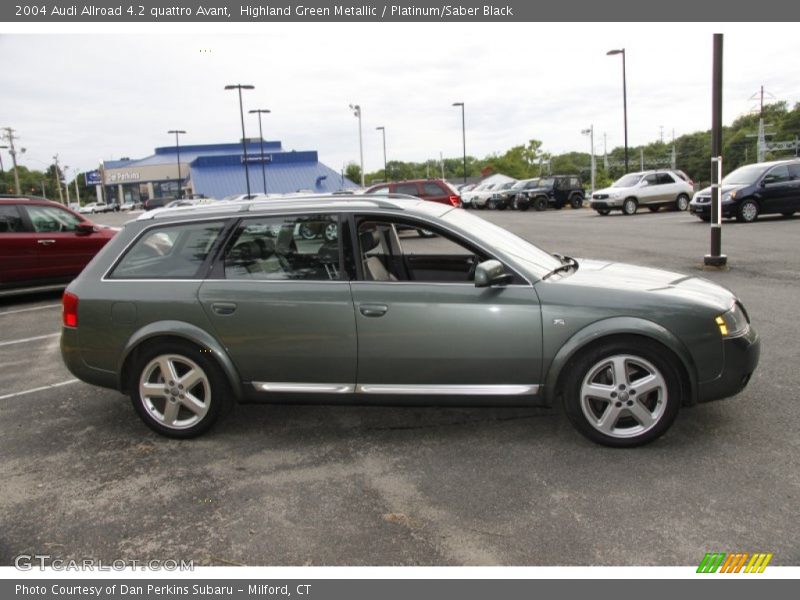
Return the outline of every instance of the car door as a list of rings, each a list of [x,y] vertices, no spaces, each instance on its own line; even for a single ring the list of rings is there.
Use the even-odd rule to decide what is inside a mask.
[[[785,201],[784,208],[782,212],[786,213],[800,211],[800,163],[795,163],[788,166],[790,179],[790,189]]]
[[[637,194],[640,206],[659,202],[659,195],[660,187],[658,184],[658,178],[656,174],[650,174],[643,177],[639,185],[639,188]]]
[[[541,374],[541,315],[537,295],[531,286],[517,274],[512,284],[500,287],[477,288],[472,279],[476,262],[490,257],[489,253],[472,245],[454,234],[415,220],[361,215],[357,219],[356,261],[358,265],[358,279],[352,283],[358,338],[358,390],[365,393],[460,395],[533,394],[537,392]],[[425,237],[402,233],[400,225],[427,229],[432,235]]]
[[[13,204],[0,204],[0,285],[13,285],[28,280],[35,279],[38,265],[36,236],[29,228],[23,219],[18,207]]]
[[[657,174],[657,179],[659,190],[658,198],[660,202],[665,203],[675,202],[680,191],[680,185],[670,173],[664,172]]]
[[[27,204],[20,207],[27,215],[35,245],[37,256],[36,279],[62,279],[76,277],[109,239],[94,232],[79,232],[77,226],[83,222],[77,215],[58,206],[38,204]]]
[[[221,257],[199,289],[199,300],[218,337],[224,344],[244,380],[252,383],[258,391],[303,392],[351,392],[356,379],[356,334],[353,304],[348,278],[343,273],[340,246],[341,234],[330,242],[323,237],[305,240],[299,232],[305,226],[323,230],[333,223],[338,225],[337,214],[293,215],[246,218],[238,224]]]
[[[788,165],[784,164],[775,166],[766,173],[762,181],[760,207],[761,213],[775,213],[793,210],[790,206],[792,206],[791,198],[797,192],[794,183],[791,179]]]

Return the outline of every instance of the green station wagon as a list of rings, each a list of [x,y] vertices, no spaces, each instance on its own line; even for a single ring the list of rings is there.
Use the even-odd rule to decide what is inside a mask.
[[[370,197],[295,197],[153,211],[128,224],[68,287],[63,300],[62,356],[71,372],[84,381],[128,393],[139,416],[155,431],[173,437],[190,438],[208,430],[228,405],[242,401],[385,404],[562,406],[575,427],[592,441],[612,446],[633,446],[651,441],[667,431],[681,407],[734,395],[746,386],[759,360],[759,339],[742,304],[731,292],[707,280],[654,269],[552,255],[503,229],[458,208],[406,198]],[[336,233],[316,236],[302,235],[310,229]]]

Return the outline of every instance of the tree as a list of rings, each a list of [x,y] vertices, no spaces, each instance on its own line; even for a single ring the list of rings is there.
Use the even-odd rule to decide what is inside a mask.
[[[359,165],[353,162],[347,164],[345,171],[345,177],[354,183],[359,184],[361,180],[361,169]]]

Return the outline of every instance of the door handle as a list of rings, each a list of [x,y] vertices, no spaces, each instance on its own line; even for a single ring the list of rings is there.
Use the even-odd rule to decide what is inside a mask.
[[[42,240],[37,240],[37,243],[43,245],[49,245],[53,244],[57,241],[53,239],[40,239]]]
[[[238,306],[234,303],[218,302],[220,303],[212,303],[211,306],[212,310],[217,314],[221,316],[226,316],[230,315],[234,313],[237,307]]]
[[[360,305],[359,309],[362,315],[366,317],[379,317],[383,316],[387,313],[388,309],[388,305],[378,304],[364,304]]]

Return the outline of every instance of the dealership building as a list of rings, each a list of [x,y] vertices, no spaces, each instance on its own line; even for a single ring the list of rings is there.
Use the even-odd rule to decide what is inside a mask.
[[[128,159],[104,161],[100,173],[106,202],[144,201],[151,198],[178,198],[179,185],[183,197],[198,196],[220,199],[230,195],[247,193],[245,166],[249,172],[251,193],[264,193],[274,193],[288,193],[302,191],[317,193],[329,193],[358,186],[319,161],[317,151],[284,151],[281,142],[248,138],[245,151],[242,143],[232,143],[159,147],[152,155],[139,159]]]

